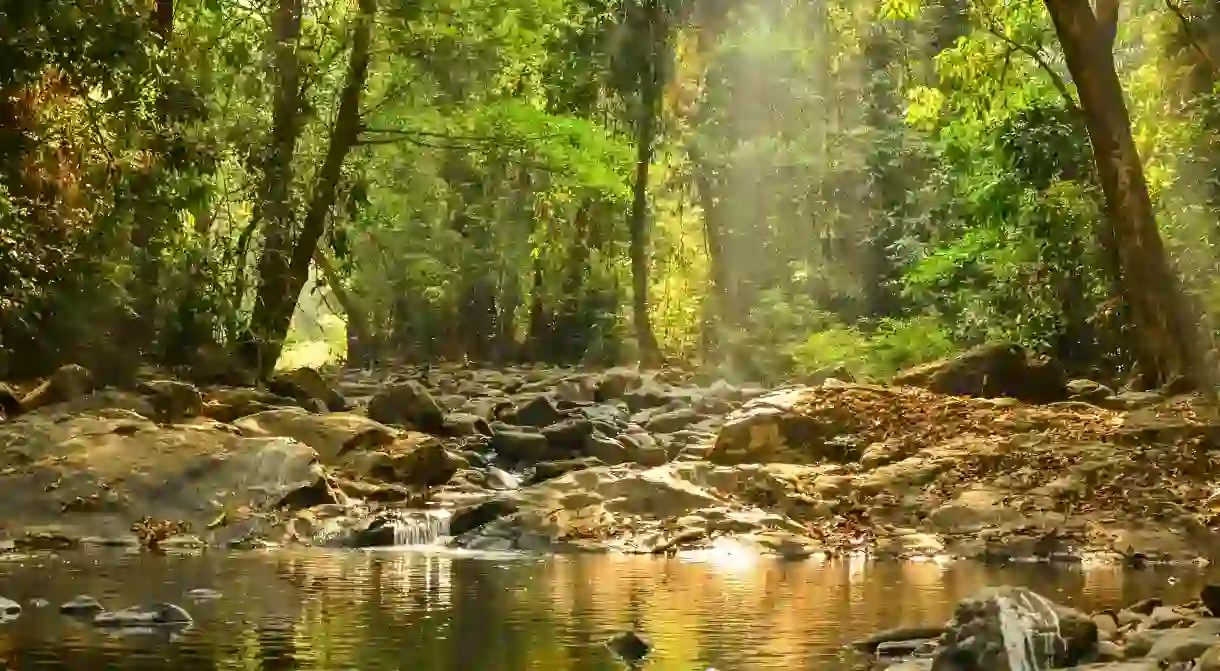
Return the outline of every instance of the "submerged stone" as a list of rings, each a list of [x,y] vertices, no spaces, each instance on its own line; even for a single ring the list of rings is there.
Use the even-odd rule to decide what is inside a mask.
[[[102,604],[95,598],[89,595],[79,595],[60,605],[59,609],[61,613],[69,615],[92,615],[104,610]]]
[[[0,623],[7,622],[17,619],[22,614],[22,609],[21,604],[0,595]]]
[[[101,612],[93,618],[93,625],[100,627],[123,627],[161,625],[183,625],[191,623],[193,619],[186,610],[176,605],[167,603],[155,603],[144,606],[136,606],[113,612]]]
[[[622,659],[628,662],[636,662],[644,658],[651,651],[651,646],[648,642],[633,631],[627,631],[615,635],[606,641],[606,646]]]

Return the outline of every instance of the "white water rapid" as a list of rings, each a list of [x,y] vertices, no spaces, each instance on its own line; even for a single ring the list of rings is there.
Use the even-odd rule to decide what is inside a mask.
[[[426,510],[422,511],[406,511],[397,519],[391,522],[394,532],[394,546],[414,546],[435,544],[440,538],[449,535],[450,522],[452,515],[449,510]]]

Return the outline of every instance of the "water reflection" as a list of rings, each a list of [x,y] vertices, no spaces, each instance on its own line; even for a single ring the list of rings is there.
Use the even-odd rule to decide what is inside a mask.
[[[1118,605],[1154,594],[1183,600],[1196,592],[1204,577],[1201,573],[1170,573],[1103,568],[1090,570],[1021,566],[1000,570],[968,565],[867,563],[861,560],[791,562],[747,559],[729,549],[689,558],[579,556],[550,558],[433,553],[347,553],[283,552],[227,556],[169,557],[115,554],[0,562],[0,594],[27,606],[19,620],[0,625],[0,669],[237,669],[279,671],[310,669],[505,671],[623,668],[600,643],[615,631],[637,626],[656,646],[643,668],[659,671],[837,668],[836,655],[844,643],[880,628],[943,621],[957,599],[985,585],[1006,582],[1029,585],[1055,599],[1089,608]],[[82,593],[92,594],[112,608],[159,601],[180,602],[194,614],[197,622],[176,641],[111,636],[31,603],[40,596],[56,604]],[[220,591],[218,600],[190,601],[185,592],[201,587]]]

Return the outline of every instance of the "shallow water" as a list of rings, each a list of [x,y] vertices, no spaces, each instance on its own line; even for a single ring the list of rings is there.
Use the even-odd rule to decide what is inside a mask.
[[[657,671],[840,669],[847,665],[837,656],[843,644],[882,628],[942,622],[957,599],[981,587],[1000,583],[1027,584],[1052,599],[1083,607],[1117,606],[1152,595],[1184,600],[1196,594],[1205,577],[1202,571],[1056,568],[1027,565],[999,568],[967,564],[782,561],[727,554],[687,558],[592,556],[545,557],[465,554],[445,551],[283,552],[170,556],[112,553],[20,558],[0,555],[0,594],[24,605],[22,617],[0,625],[0,669],[182,669],[350,669],[364,671],[504,671],[625,669],[601,643],[609,635],[634,625],[656,646],[642,668]],[[112,609],[160,600],[182,604],[196,617],[195,626],[174,638],[107,634],[59,614],[55,606],[78,594],[92,594]],[[220,590],[221,598],[194,602],[185,593],[200,588]],[[39,597],[51,603],[41,608],[30,604]]]

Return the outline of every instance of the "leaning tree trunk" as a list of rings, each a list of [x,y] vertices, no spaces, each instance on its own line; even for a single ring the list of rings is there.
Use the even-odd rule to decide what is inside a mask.
[[[647,198],[650,165],[652,160],[661,87],[657,26],[661,9],[655,0],[650,8],[647,23],[648,57],[640,77],[640,109],[637,124],[637,156],[633,203],[630,219],[630,254],[633,294],[633,317],[641,364],[657,365],[661,358],[659,348],[650,320],[648,305],[649,277],[649,242]]]
[[[1116,2],[1099,2],[1097,17],[1086,0],[1045,0],[1076,86],[1105,198],[1106,223],[1111,231],[1101,239],[1110,241],[1118,266],[1120,295],[1130,313],[1143,387],[1197,387],[1206,380],[1196,323],[1190,317],[1179,281],[1170,264],[1158,230],[1154,211],[1112,52],[1116,23]]]
[[[284,275],[278,283],[262,282],[252,321],[254,334],[258,341],[259,353],[257,365],[260,376],[265,376],[271,372],[281,352],[299,296],[308,279],[309,268],[318,248],[318,243],[325,231],[329,213],[334,204],[345,159],[359,137],[361,121],[360,104],[369,69],[371,36],[377,0],[359,0],[360,16],[355,30],[347,78],[340,95],[339,107],[325,157],[314,184],[313,194]]]
[[[276,361],[265,364],[263,360],[269,353],[266,343],[274,337],[274,315],[283,310],[282,304],[290,300],[295,306],[295,297],[287,297],[287,280],[294,219],[291,191],[293,178],[292,163],[302,124],[300,80],[300,65],[296,52],[301,30],[302,0],[279,0],[272,19],[275,42],[274,53],[275,70],[278,75],[278,94],[273,107],[271,136],[262,165],[263,176],[259,189],[260,201],[255,208],[254,220],[246,231],[252,233],[260,222],[264,226],[263,245],[258,267],[258,287],[249,331],[242,340],[240,355],[246,365],[258,371],[269,369]],[[245,296],[239,294],[236,298],[239,305]],[[243,233],[243,237],[247,243],[250,237]],[[244,256],[238,259],[244,264]]]

